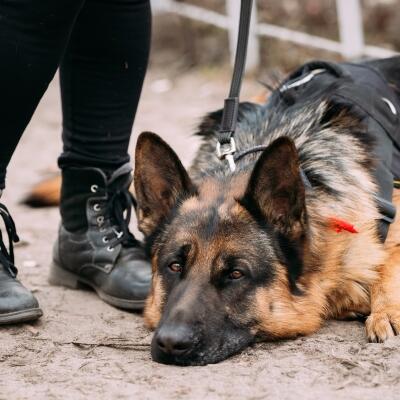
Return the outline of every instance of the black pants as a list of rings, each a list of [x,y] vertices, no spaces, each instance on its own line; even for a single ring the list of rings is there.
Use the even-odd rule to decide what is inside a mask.
[[[59,159],[59,167],[78,166],[93,166],[108,170],[113,170],[129,160],[127,151],[134,118],[147,65],[150,41],[151,15],[149,0],[0,0],[0,189],[4,188],[6,168],[22,134],[30,120],[40,100],[60,65],[60,74],[63,115],[63,152]],[[46,150],[45,142],[42,151]]]

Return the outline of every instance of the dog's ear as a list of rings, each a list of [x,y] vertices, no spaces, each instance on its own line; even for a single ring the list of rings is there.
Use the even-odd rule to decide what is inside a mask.
[[[137,196],[137,212],[139,229],[147,236],[151,234],[168,214],[175,205],[179,198],[183,196],[195,192],[194,187],[187,173],[175,152],[156,134],[149,132],[143,132],[139,137],[136,145],[134,183],[136,198]]]
[[[286,137],[281,137],[276,140],[262,153],[253,170],[244,196],[241,202],[244,206],[258,213],[281,232],[294,239],[298,238],[303,231],[305,219],[305,190],[301,175],[297,151],[292,140]]]

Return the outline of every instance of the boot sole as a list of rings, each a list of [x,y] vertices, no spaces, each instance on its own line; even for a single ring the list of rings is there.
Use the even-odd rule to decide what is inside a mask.
[[[67,287],[71,289],[78,289],[82,288],[82,285],[87,286],[94,290],[103,301],[115,307],[127,310],[133,310],[138,311],[143,309],[145,304],[145,300],[128,300],[112,296],[105,293],[89,281],[75,274],[60,267],[59,264],[53,261],[50,268],[50,273],[48,281],[51,285]]]
[[[42,310],[39,308],[32,308],[34,309],[22,310],[8,313],[4,314],[0,314],[0,325],[23,323],[24,322],[32,321],[36,320],[42,316],[43,314]]]

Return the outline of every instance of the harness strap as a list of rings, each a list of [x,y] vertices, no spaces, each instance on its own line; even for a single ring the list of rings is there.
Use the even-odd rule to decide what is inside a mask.
[[[237,120],[239,104],[239,96],[245,67],[249,32],[250,27],[251,15],[253,0],[241,0],[240,18],[237,45],[233,73],[229,95],[225,100],[220,130],[217,134],[218,141],[216,150],[218,158],[228,160],[231,171],[235,171],[235,165],[233,155],[236,151],[235,141],[233,137],[235,132]]]

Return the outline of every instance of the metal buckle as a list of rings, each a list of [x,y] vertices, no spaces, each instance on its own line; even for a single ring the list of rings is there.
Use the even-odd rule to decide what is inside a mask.
[[[235,162],[233,156],[233,155],[236,151],[236,146],[235,141],[233,137],[231,137],[229,143],[226,143],[222,145],[218,140],[216,148],[216,153],[219,159],[226,159],[228,162],[231,171],[234,172],[236,168]]]
[[[297,87],[305,84],[309,82],[317,75],[325,71],[325,69],[315,69],[303,77],[301,77],[296,80],[283,85],[278,91],[283,92],[295,87]]]

